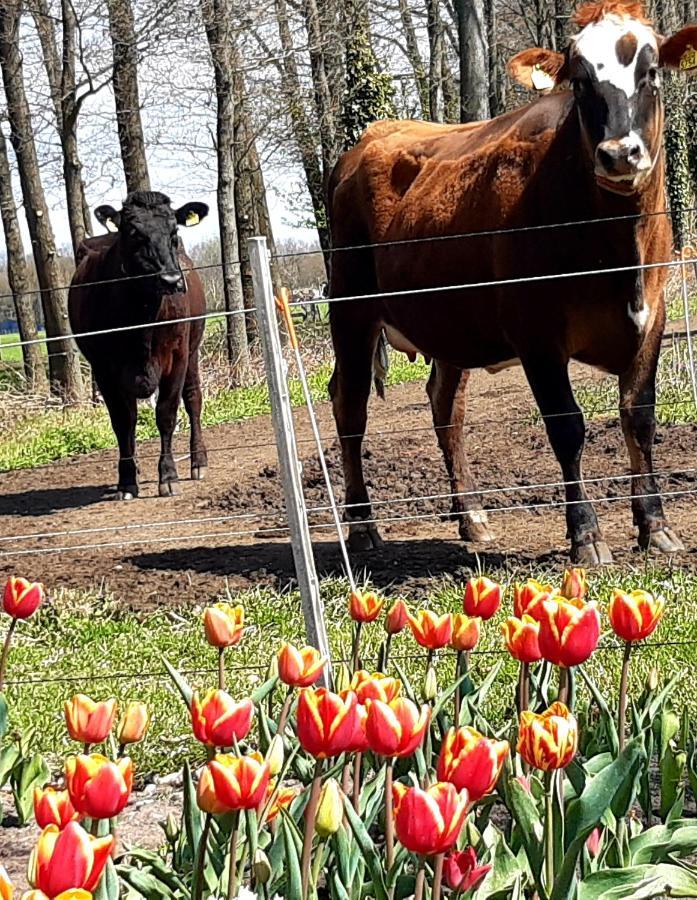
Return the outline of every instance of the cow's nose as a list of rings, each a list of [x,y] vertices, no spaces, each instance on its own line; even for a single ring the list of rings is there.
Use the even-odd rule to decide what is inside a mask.
[[[609,175],[621,175],[634,174],[643,158],[643,150],[639,141],[630,137],[619,140],[615,139],[605,141],[598,145],[596,152],[596,160],[599,167]]]
[[[178,283],[181,279],[181,273],[177,272],[166,272],[161,274],[162,281],[169,285],[174,285]]]

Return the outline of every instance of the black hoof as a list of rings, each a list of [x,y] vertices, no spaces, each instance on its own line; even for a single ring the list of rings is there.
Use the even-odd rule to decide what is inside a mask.
[[[202,465],[200,466],[193,466],[191,470],[191,479],[195,481],[201,481],[205,479],[207,472],[207,465]]]
[[[176,496],[179,492],[179,488],[177,482],[160,482],[159,487],[159,496],[161,497]]]
[[[613,560],[610,550],[606,542],[600,539],[586,543],[572,545],[571,554],[571,562],[575,565],[585,568],[589,568],[608,565],[612,564]]]
[[[666,525],[647,532],[641,532],[639,538],[640,547],[645,550],[647,549],[654,550],[666,554],[672,554],[680,552],[685,549],[684,544],[678,536],[669,526]]]
[[[354,523],[349,526],[348,546],[351,551],[356,552],[365,552],[384,547],[384,542],[380,535],[376,526],[372,523],[368,524],[362,523]]]

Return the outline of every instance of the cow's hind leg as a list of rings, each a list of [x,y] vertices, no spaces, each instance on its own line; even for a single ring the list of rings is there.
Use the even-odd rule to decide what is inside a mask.
[[[632,481],[631,487],[633,519],[638,528],[639,545],[643,549],[651,548],[667,553],[674,553],[685,549],[680,539],[667,524],[661,499],[653,473],[652,449],[655,435],[655,380],[660,344],[660,329],[648,337],[641,351],[628,371],[620,376],[620,416],[631,465]]]
[[[565,483],[567,534],[571,541],[571,558],[573,563],[583,566],[604,565],[612,562],[611,553],[601,534],[596,514],[586,492],[582,479],[581,461],[585,438],[585,425],[582,413],[574,397],[569,378],[567,361],[537,354],[534,359],[521,358],[532,390],[545,422],[548,438],[560,465]]]
[[[202,396],[199,372],[199,353],[198,349],[191,354],[183,389],[183,399],[186,411],[190,421],[190,448],[191,476],[192,480],[203,480],[206,474],[208,462],[207,451],[202,432],[201,423]]]
[[[139,492],[135,442],[137,413],[137,401],[110,384],[109,379],[96,374],[95,378],[107,408],[119,448],[118,482],[115,500],[130,500],[138,497]]]
[[[161,378],[156,410],[156,421],[161,440],[161,452],[159,462],[159,495],[163,497],[178,494],[178,476],[172,452],[172,442],[186,371],[183,365],[179,367],[175,364],[171,375]]]
[[[461,539],[467,542],[487,542],[493,540],[472,475],[465,450],[463,424],[466,406],[466,390],[471,372],[434,360],[427,386],[427,391],[431,404],[434,424],[439,445],[443,454],[450,481],[452,496],[451,513],[453,518],[458,520]]]

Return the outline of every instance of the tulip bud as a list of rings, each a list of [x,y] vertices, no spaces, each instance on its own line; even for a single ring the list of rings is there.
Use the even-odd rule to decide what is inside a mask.
[[[334,778],[330,778],[324,784],[320,797],[315,824],[315,830],[320,837],[325,839],[339,830],[343,819],[344,809],[341,793],[338,783]]]
[[[659,681],[659,675],[658,671],[656,667],[652,667],[647,678],[646,687],[648,691],[654,691],[657,689]]]
[[[340,694],[344,691],[348,690],[350,685],[351,679],[347,666],[344,664],[339,664],[334,668],[333,672],[334,688],[335,692]]]
[[[392,606],[388,612],[385,624],[385,629],[389,635],[393,635],[401,632],[406,626],[408,622],[408,609],[405,603],[402,599],[398,599]]]
[[[174,815],[170,812],[167,816],[163,826],[163,830],[167,839],[170,844],[174,844],[179,836],[179,828],[178,823]]]
[[[279,676],[279,670],[278,659],[275,653],[271,658],[267,672],[267,680],[270,680]]]
[[[586,847],[591,858],[594,859],[598,856],[602,848],[604,834],[600,828],[596,827],[589,836],[586,841]]]
[[[147,707],[144,703],[137,701],[130,701],[126,706],[117,729],[117,742],[122,746],[129,744],[136,743],[142,740],[148,729],[150,722],[149,713]]]
[[[264,851],[258,848],[255,853],[253,864],[255,878],[258,884],[267,884],[271,877],[272,871],[269,860]]]
[[[587,589],[586,573],[584,569],[580,568],[571,568],[565,570],[562,582],[561,591],[561,595],[567,599],[584,599]]]
[[[268,763],[271,777],[277,776],[281,771],[284,764],[284,748],[282,736],[277,733],[272,740],[266,755],[266,760]]]
[[[431,702],[436,699],[438,692],[438,687],[436,673],[433,666],[429,666],[425,678],[423,690],[423,697],[426,702]]]

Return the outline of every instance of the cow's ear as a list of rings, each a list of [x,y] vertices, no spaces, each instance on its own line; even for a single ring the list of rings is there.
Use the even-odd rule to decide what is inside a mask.
[[[692,24],[685,27],[669,38],[662,41],[659,51],[659,59],[661,66],[694,74],[697,70],[697,25]]]
[[[508,62],[508,71],[511,78],[526,88],[535,90],[542,93],[546,93],[552,90],[567,79],[567,59],[565,54],[550,50],[538,48],[530,48],[519,53]]]
[[[94,214],[97,221],[109,231],[114,233],[118,231],[120,226],[120,212],[117,212],[111,205],[101,205],[94,210]]]
[[[186,227],[190,227],[199,224],[200,221],[208,215],[209,208],[206,204],[198,202],[191,202],[183,205],[175,211],[176,220],[178,224]]]

